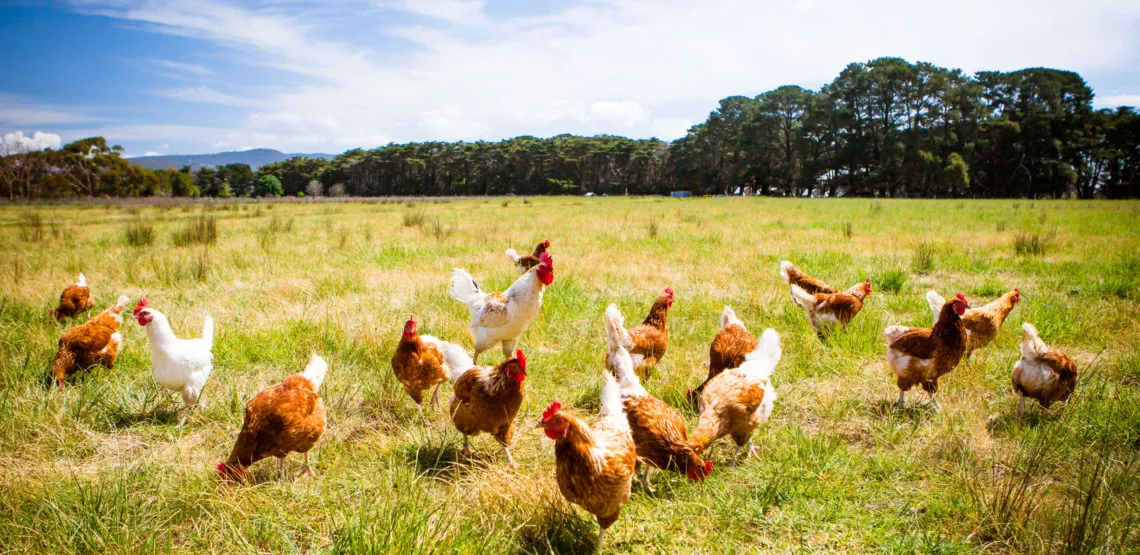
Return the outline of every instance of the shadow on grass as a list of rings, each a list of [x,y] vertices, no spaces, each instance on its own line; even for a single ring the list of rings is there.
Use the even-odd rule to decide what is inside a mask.
[[[587,520],[570,511],[564,511],[552,506],[521,527],[518,532],[520,546],[517,553],[594,553],[598,531],[598,527],[593,519]],[[619,552],[626,549],[619,549],[614,543],[603,546]]]
[[[936,418],[939,414],[939,410],[928,402],[909,402],[905,404],[903,408],[899,410],[894,400],[882,399],[873,403],[869,411],[871,416],[882,418],[893,418],[891,417],[904,418],[919,423]]]

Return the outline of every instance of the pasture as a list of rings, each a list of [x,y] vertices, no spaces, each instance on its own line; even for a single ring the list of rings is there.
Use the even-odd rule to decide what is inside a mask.
[[[772,326],[782,337],[783,357],[772,378],[780,395],[771,419],[753,438],[763,460],[730,461],[733,449],[726,438],[712,448],[716,471],[702,484],[665,471],[654,473],[652,496],[635,483],[633,497],[606,537],[607,550],[668,553],[777,551],[1126,552],[1140,544],[1140,231],[1140,203],[1051,201],[582,198],[554,197],[403,203],[86,204],[0,207],[0,552],[281,552],[331,551],[465,552],[569,552],[591,550],[598,529],[592,516],[564,501],[555,485],[553,444],[532,426],[552,399],[592,421],[598,402],[604,353],[603,310],[616,301],[631,325],[639,322],[664,286],[675,289],[668,352],[644,387],[697,421],[683,394],[701,382],[722,307],[730,304],[753,333]],[[451,268],[465,267],[487,291],[504,291],[517,276],[502,253],[508,245],[527,252],[541,239],[551,239],[556,273],[539,314],[519,343],[529,359],[526,395],[512,448],[519,467],[512,470],[490,436],[477,437],[472,458],[458,456],[461,439],[444,412],[425,407],[426,426],[392,375],[389,362],[408,314],[415,313],[421,332],[472,347],[467,308],[447,296]],[[125,346],[115,367],[78,375],[62,391],[52,387],[47,372],[59,337],[74,322],[57,323],[48,313],[79,271],[85,272],[100,311],[121,294],[147,297],[183,337],[198,334],[206,313],[217,321],[214,372],[202,395],[208,404],[179,427],[180,398],[155,383],[145,332],[129,318],[123,324]],[[933,320],[923,296],[931,287],[948,296],[960,291],[978,306],[1017,286],[1024,295],[995,342],[942,379],[937,412],[913,389],[905,412],[892,411],[898,388],[884,361],[883,327],[893,324],[929,326]],[[331,365],[321,392],[328,409],[328,429],[312,456],[317,476],[298,478],[301,456],[289,458],[290,480],[278,483],[273,460],[254,465],[249,487],[221,486],[213,467],[228,455],[250,397],[302,369],[314,350]],[[1035,323],[1045,341],[1075,358],[1082,377],[1071,400],[1045,411],[1032,402],[1018,421],[1010,382],[1023,320]],[[875,292],[848,330],[818,339],[777,273],[784,259],[840,288],[871,276]],[[480,362],[503,360],[494,348]]]

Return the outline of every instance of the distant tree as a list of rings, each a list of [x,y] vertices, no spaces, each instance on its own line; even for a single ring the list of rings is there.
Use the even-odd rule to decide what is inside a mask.
[[[259,197],[273,196],[274,197],[282,196],[283,192],[282,186],[280,180],[276,177],[272,175],[261,175],[256,184],[255,191],[255,195]]]
[[[329,196],[336,197],[340,197],[345,195],[345,188],[343,184],[339,183],[334,183],[329,189]]]
[[[254,173],[249,165],[241,163],[233,163],[222,166],[218,168],[218,177],[223,183],[228,184],[230,190],[233,195],[244,196],[250,196],[253,192],[255,181]]]
[[[311,197],[317,197],[321,196],[323,187],[321,181],[314,179],[309,182],[305,189],[305,195]]]

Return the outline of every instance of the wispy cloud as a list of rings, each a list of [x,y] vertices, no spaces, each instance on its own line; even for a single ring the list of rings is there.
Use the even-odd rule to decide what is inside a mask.
[[[211,73],[209,69],[201,65],[162,59],[150,60],[150,62],[156,66],[169,70],[181,73],[191,74],[201,76],[208,75]]]
[[[168,98],[190,102],[196,102],[216,104],[236,106],[252,106],[256,103],[249,99],[223,93],[217,91],[207,86],[199,86],[197,87],[191,87],[175,89],[168,89],[156,91],[156,94]]]
[[[101,120],[101,118],[79,112],[73,109],[65,108],[44,104],[27,97],[0,92],[0,128],[30,127],[87,123]]]
[[[486,24],[487,20],[484,14],[487,0],[396,0],[379,2],[379,6],[383,8],[400,10],[461,25],[472,26]]]

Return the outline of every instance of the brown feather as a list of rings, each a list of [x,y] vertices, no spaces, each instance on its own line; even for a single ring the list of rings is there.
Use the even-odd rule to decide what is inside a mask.
[[[448,376],[443,367],[443,356],[434,345],[423,343],[418,335],[410,339],[402,336],[391,361],[392,368],[397,379],[403,386],[405,391],[417,404],[421,404],[423,392],[449,380]]]
[[[450,407],[451,418],[457,430],[469,437],[484,432],[492,434],[500,443],[509,446],[513,435],[513,423],[522,402],[524,392],[523,383],[507,376],[504,370],[507,365],[513,365],[512,370],[519,371],[518,360],[508,359],[495,368],[475,367],[467,371],[455,381]]]
[[[284,457],[291,452],[306,453],[318,442],[323,433],[326,423],[326,409],[319,395],[309,380],[299,373],[289,377],[280,384],[263,390],[247,403],[243,425],[226,464],[240,475],[244,473],[244,469],[260,460],[270,457]]]

